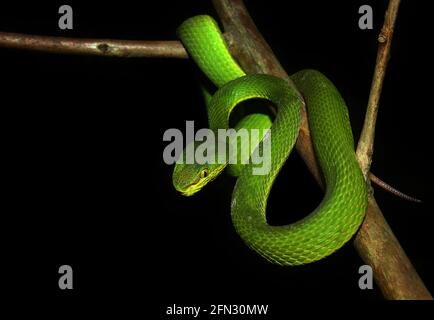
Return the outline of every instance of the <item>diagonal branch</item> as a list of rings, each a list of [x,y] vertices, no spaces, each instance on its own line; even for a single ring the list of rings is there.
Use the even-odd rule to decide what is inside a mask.
[[[285,71],[267,43],[258,30],[242,1],[238,0],[233,1],[227,0],[212,0],[226,33],[230,34],[234,41],[230,51],[238,61],[243,69],[249,73],[264,73],[274,75],[282,78],[288,81],[291,86],[296,87]],[[321,175],[315,158],[308,125],[306,111],[303,107],[301,116],[302,122],[296,146],[298,152],[319,184],[322,184]]]
[[[365,220],[354,241],[355,248],[366,264],[370,265],[373,269],[376,282],[385,297],[389,299],[433,299],[430,295],[384,218],[372,195],[370,195],[368,208]],[[246,8],[241,0],[213,0],[213,3],[226,31],[231,33],[235,41],[232,51],[234,55],[245,70],[251,73],[269,73],[286,79],[290,79],[274,55],[272,51],[258,31]],[[319,169],[316,163],[305,114],[304,112],[301,131],[297,144],[297,150],[316,179],[320,183]],[[388,44],[390,48],[390,33],[388,33]],[[386,22],[386,26],[394,27]],[[389,10],[389,14],[394,11]],[[372,123],[373,128],[376,123]]]
[[[376,274],[377,282],[386,298],[395,299],[433,299],[415,270],[386,221],[372,194],[369,200],[369,207],[365,221],[358,233],[354,243],[356,248],[363,260],[369,262]],[[390,53],[391,43],[399,7],[400,0],[389,0],[389,4],[386,12],[383,26],[378,39],[379,44],[374,72],[368,104],[361,136],[358,143],[356,154],[365,178],[369,175],[373,152],[376,122],[382,88]]]
[[[386,11],[384,24],[378,38],[379,45],[377,55],[376,62],[367,109],[364,124],[358,144],[356,153],[365,179],[369,172],[372,160],[376,121],[383,82],[384,81],[387,65],[390,54],[390,50],[394,28],[399,8],[400,0],[390,0],[388,9]]]

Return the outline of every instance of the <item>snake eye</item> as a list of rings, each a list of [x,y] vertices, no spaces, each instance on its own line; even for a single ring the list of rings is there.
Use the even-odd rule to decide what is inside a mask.
[[[209,169],[204,169],[200,172],[200,176],[202,179],[207,177],[209,173],[208,170]]]

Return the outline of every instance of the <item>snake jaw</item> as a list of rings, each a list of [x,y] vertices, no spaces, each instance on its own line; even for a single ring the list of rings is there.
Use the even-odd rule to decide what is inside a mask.
[[[193,195],[199,191],[199,190],[203,187],[199,185],[199,182],[198,182],[191,184],[184,189],[180,189],[176,188],[183,196],[187,196],[188,197]]]

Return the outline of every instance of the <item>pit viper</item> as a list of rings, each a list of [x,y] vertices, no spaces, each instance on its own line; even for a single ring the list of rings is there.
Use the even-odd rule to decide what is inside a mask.
[[[252,128],[271,125],[270,145],[271,149],[270,169],[267,174],[257,175],[251,173],[255,163],[244,164],[239,174],[232,194],[231,217],[235,230],[247,245],[270,262],[281,265],[301,265],[313,262],[328,256],[344,245],[355,233],[362,223],[367,206],[367,187],[355,155],[353,137],[347,108],[343,99],[333,84],[320,72],[313,70],[300,71],[291,76],[297,90],[285,80],[267,74],[251,74],[247,75],[231,55],[218,25],[211,16],[201,15],[186,19],[176,31],[189,55],[207,77],[218,89],[207,104],[209,128],[213,130],[229,128],[229,119],[233,110],[240,102],[256,98],[269,100],[276,108],[277,113],[273,121],[266,121],[268,116],[257,114],[244,121],[242,127]],[[267,200],[274,181],[294,146],[299,132],[303,99],[306,106],[308,121],[315,153],[325,184],[324,197],[316,209],[301,220],[288,225],[274,226],[268,224],[266,214]],[[172,179],[175,189],[187,196],[192,195],[218,176],[228,164],[224,163],[186,163],[178,162],[175,166]],[[291,212],[291,194],[288,194],[287,205],[281,209]]]

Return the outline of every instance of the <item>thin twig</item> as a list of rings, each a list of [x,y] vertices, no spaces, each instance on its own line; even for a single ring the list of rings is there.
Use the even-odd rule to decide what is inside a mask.
[[[384,218],[372,195],[370,195],[368,208],[365,220],[355,239],[354,244],[363,261],[372,267],[376,283],[386,299],[433,299],[424,285]],[[250,73],[269,73],[286,79],[290,79],[257,29],[246,8],[241,0],[213,0],[213,3],[226,31],[231,33],[234,39],[232,51],[243,68]],[[316,179],[320,183],[319,169],[316,163],[305,114],[297,145],[297,150]]]
[[[366,114],[364,124],[358,144],[356,153],[363,173],[366,179],[369,172],[372,160],[376,121],[383,83],[385,77],[387,65],[390,54],[390,50],[394,28],[399,8],[400,0],[390,0],[388,8],[386,12],[383,26],[378,38],[379,45],[378,49],[376,62]]]
[[[422,203],[422,200],[412,197],[396,189],[380,179],[380,178],[376,177],[372,172],[369,172],[369,178],[371,182],[380,187],[384,190],[402,199],[413,202],[418,203]]]
[[[37,51],[61,54],[67,54],[90,55],[118,57],[149,57],[172,58],[188,58],[187,54],[182,44],[178,41],[143,41],[123,40],[101,39],[84,39],[60,37],[29,35],[24,34],[0,32],[0,47]]]

